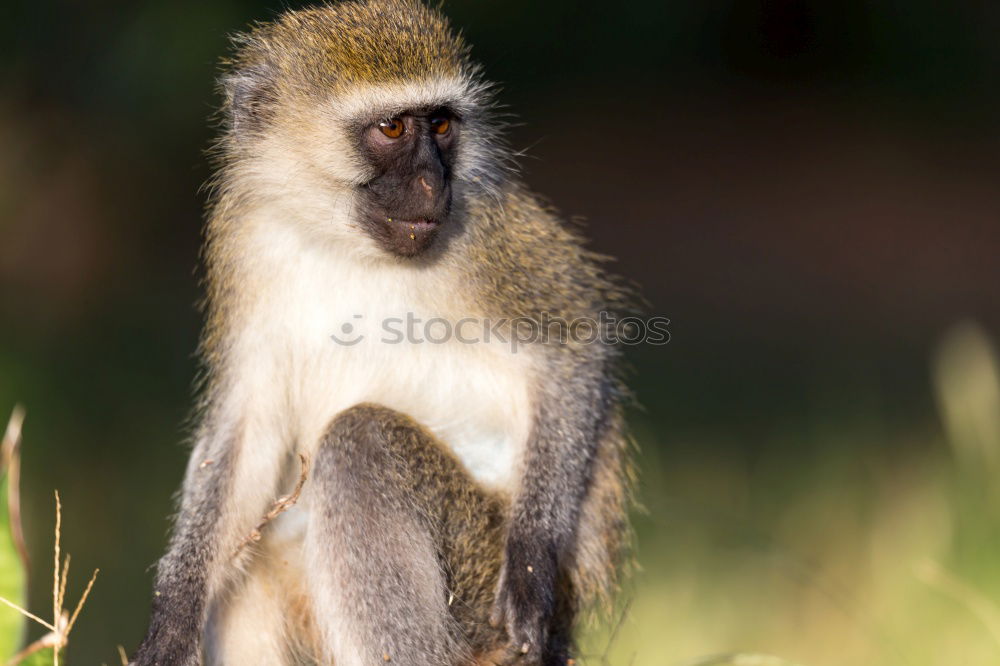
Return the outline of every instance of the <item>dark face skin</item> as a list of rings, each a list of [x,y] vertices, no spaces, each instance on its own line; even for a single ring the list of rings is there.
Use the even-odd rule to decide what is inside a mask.
[[[361,129],[360,139],[362,152],[374,167],[376,175],[360,187],[360,223],[381,247],[398,256],[414,257],[428,249],[438,234],[439,227],[447,223],[452,201],[451,175],[459,130],[459,120],[446,109],[415,110]]]

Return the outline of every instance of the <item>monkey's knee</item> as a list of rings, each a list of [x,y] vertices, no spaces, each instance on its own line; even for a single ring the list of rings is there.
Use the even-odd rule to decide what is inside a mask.
[[[350,437],[371,438],[383,434],[387,429],[404,427],[419,428],[416,422],[401,412],[379,404],[366,402],[357,404],[338,413],[331,422],[326,431],[326,438],[335,437],[339,438]]]
[[[317,478],[328,479],[338,478],[348,482],[348,487],[363,482],[368,484],[383,485],[405,472],[402,467],[407,451],[423,446],[430,437],[416,422],[401,412],[373,403],[361,403],[339,413],[330,423],[321,441],[315,463]]]

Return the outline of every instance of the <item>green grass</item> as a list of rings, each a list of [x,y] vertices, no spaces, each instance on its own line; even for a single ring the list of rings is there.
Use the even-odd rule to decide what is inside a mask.
[[[833,666],[858,665],[887,666],[994,666],[1000,662],[1000,443],[1000,383],[995,355],[980,330],[966,325],[947,338],[934,362],[935,389],[941,414],[928,414],[924,422],[889,428],[879,419],[845,419],[833,414],[807,428],[809,442],[795,441],[800,434],[774,432],[756,455],[739,461],[716,454],[739,446],[718,446],[719,433],[691,433],[678,459],[652,453],[671,447],[648,446],[642,462],[642,498],[648,510],[637,516],[639,572],[628,585],[625,610],[585,636],[580,662],[589,665],[652,666],[710,664]],[[640,427],[640,441],[655,437]]]

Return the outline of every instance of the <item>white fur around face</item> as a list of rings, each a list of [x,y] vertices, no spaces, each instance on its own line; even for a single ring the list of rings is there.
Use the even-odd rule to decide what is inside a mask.
[[[377,119],[391,117],[415,108],[449,107],[461,114],[466,108],[469,100],[475,98],[480,92],[477,86],[462,78],[437,78],[428,80],[384,85],[373,85],[360,87],[351,94],[331,102],[331,110],[341,124],[351,123],[359,118]]]

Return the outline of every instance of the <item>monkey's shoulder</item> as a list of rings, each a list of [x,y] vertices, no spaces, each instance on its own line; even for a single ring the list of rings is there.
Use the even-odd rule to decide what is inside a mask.
[[[469,210],[477,222],[471,235],[469,271],[471,280],[480,290],[479,297],[497,309],[513,316],[537,317],[544,313],[568,318],[597,316],[601,313],[631,309],[631,296],[620,279],[604,268],[610,258],[589,250],[581,226],[565,219],[539,195],[515,181],[506,189],[499,203],[481,200]]]

